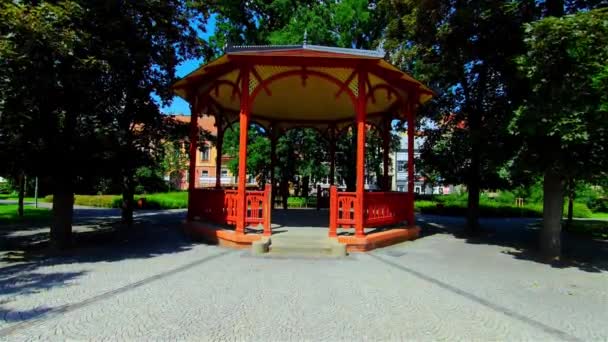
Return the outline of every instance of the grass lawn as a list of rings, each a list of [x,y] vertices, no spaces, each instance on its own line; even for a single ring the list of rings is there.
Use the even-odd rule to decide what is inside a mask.
[[[480,215],[483,217],[542,217],[543,209],[541,203],[527,203],[522,207],[518,207],[512,204],[502,203],[501,202],[482,199],[480,202]],[[448,196],[445,199],[439,198],[439,200],[415,200],[415,210],[424,214],[429,214],[455,216],[466,216],[467,205],[466,201],[458,200],[451,200]],[[593,214],[587,206],[581,203],[574,203],[574,217],[579,218],[600,218],[592,216]],[[567,212],[567,203],[564,204],[564,217]]]
[[[595,212],[594,214],[593,212],[591,218],[600,219],[608,219],[608,213],[604,212]]]
[[[187,208],[188,194],[185,190],[181,192],[156,193],[135,195],[135,200],[144,199],[142,202],[142,209],[170,209]],[[75,195],[75,205],[111,208],[121,208],[121,195]],[[52,196],[46,196],[43,201],[52,202]]]
[[[13,200],[17,201],[18,200],[18,196],[14,194],[0,194],[0,200]],[[36,198],[32,197],[24,197],[24,201],[27,202],[34,202]],[[39,198],[39,201],[42,201],[42,198]]]
[[[177,192],[159,193],[140,195],[136,195],[136,200],[139,198],[145,198],[146,203],[148,208],[153,209],[172,209],[187,208],[188,198],[188,193],[184,191],[185,192]]]
[[[19,217],[17,213],[17,204],[0,204],[0,225],[22,223],[46,222],[46,221],[50,220],[51,214],[51,210],[44,208],[36,208],[29,206],[24,206],[24,217]]]

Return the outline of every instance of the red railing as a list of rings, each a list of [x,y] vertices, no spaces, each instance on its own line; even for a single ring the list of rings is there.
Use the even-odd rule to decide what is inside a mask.
[[[330,189],[330,236],[336,236],[338,227],[345,228],[352,228],[355,224],[355,210],[357,197],[355,192],[338,192],[336,187],[332,186]]]
[[[210,189],[194,189],[190,194],[188,210],[188,218],[192,220],[204,220],[219,224],[236,224],[238,217],[238,190]],[[271,217],[271,190],[268,184],[263,191],[246,191],[245,196],[246,208],[245,219],[245,223],[254,225],[259,224],[263,225],[265,235],[271,235],[270,223]]]
[[[363,228],[369,228],[399,224],[405,221],[410,225],[414,225],[414,199],[411,194],[402,192],[365,192],[363,200],[364,211],[363,214]],[[338,192],[336,186],[330,187],[330,219],[329,236],[333,237],[337,236],[337,228],[351,228],[355,227],[357,214],[357,195],[353,192]]]
[[[413,198],[409,193],[399,192],[366,192],[364,196],[364,225],[367,227],[373,227],[389,225],[401,223],[405,221],[410,221],[410,212],[413,212]]]
[[[226,223],[231,224],[236,224],[237,217],[238,195],[238,190],[225,190],[224,205],[223,209],[226,215]]]

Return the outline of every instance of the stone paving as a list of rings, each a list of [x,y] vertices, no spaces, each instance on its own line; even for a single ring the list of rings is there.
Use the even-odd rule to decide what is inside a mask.
[[[427,235],[420,239],[365,254],[354,254],[342,259],[318,259],[253,257],[248,252],[192,243],[184,238],[176,228],[183,212],[147,214],[131,235],[105,246],[74,251],[73,255],[22,263],[4,263],[0,265],[0,340],[240,340],[289,341],[312,340],[578,340],[600,341],[608,339],[608,269],[602,259],[585,259],[579,263],[548,265],[534,260],[501,235],[505,227],[525,227],[531,220],[486,220],[481,223],[492,232],[491,236],[476,240],[461,239],[453,228],[462,224],[462,220],[436,217],[419,217]]]

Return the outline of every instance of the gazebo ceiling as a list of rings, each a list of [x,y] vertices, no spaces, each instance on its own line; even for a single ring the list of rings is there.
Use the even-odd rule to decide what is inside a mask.
[[[250,71],[248,89],[250,100],[249,106],[252,120],[266,126],[272,123],[288,126],[324,126],[331,124],[344,126],[350,124],[355,115],[355,105],[359,91],[358,76],[359,71],[366,71],[365,87],[367,96],[366,111],[370,119],[387,114],[394,118],[403,118],[406,112],[427,101],[433,96],[432,91],[415,79],[383,60],[383,53],[378,51],[336,48],[304,44],[292,46],[255,46],[229,47],[223,56],[197,69],[174,84],[174,93],[192,103],[197,98],[208,112],[221,112],[230,120],[236,118],[241,106],[242,69]]]

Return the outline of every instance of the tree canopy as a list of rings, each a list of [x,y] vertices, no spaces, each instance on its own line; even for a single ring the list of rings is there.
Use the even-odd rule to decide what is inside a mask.
[[[545,192],[543,233],[545,237],[541,241],[541,246],[548,257],[559,256],[561,223],[565,181],[569,179],[584,180],[598,180],[606,177],[608,168],[607,150],[608,146],[608,106],[606,95],[608,91],[608,10],[592,10],[562,17],[549,17],[527,25],[525,40],[527,52],[517,59],[519,68],[528,83],[529,93],[520,107],[516,110],[510,127],[513,134],[521,138],[522,144],[514,165],[531,173],[543,173]]]

